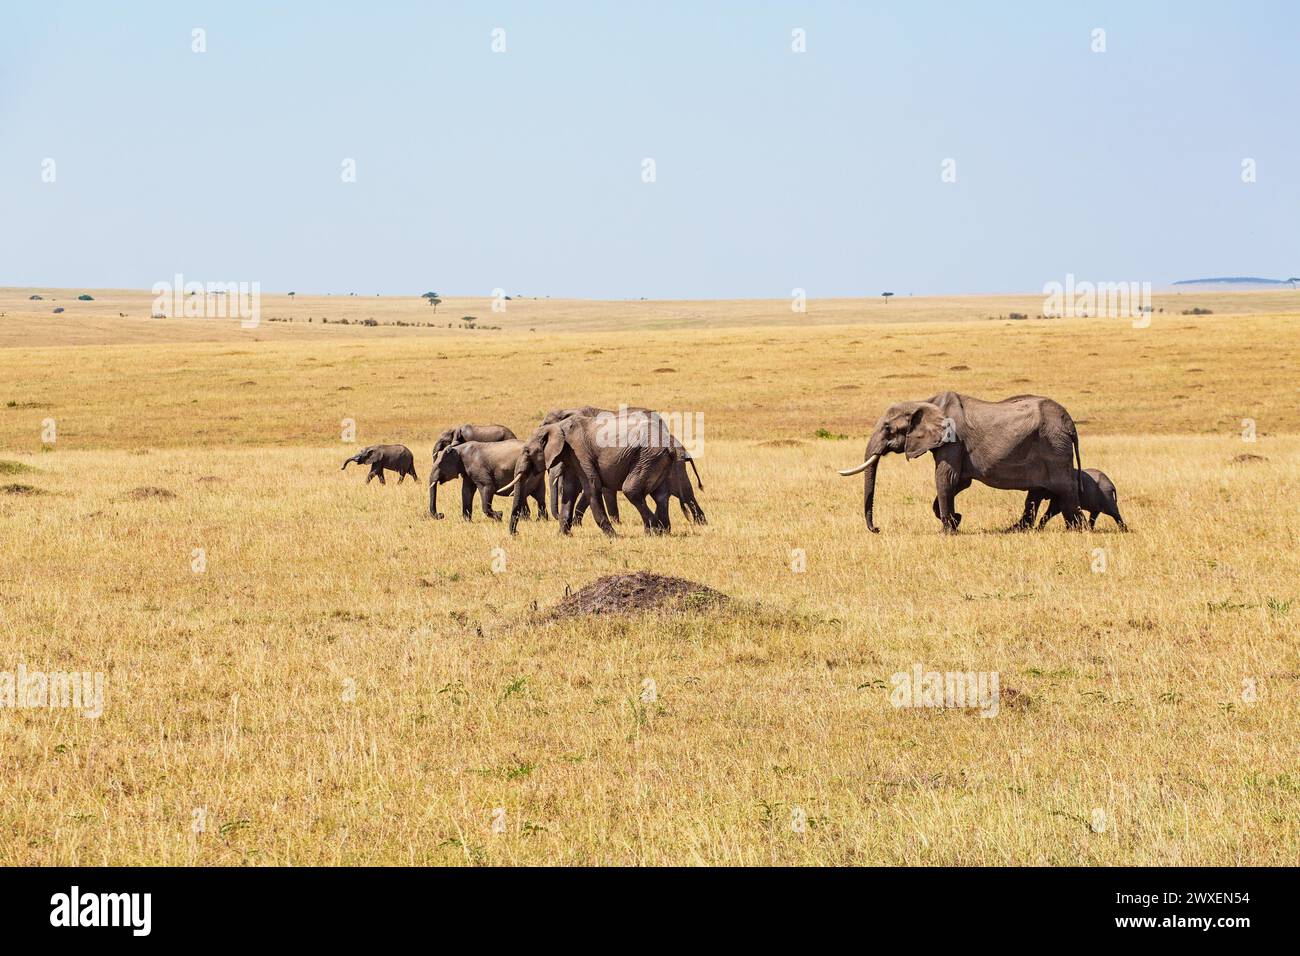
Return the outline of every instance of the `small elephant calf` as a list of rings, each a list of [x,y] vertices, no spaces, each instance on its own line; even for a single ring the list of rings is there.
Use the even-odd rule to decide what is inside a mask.
[[[1080,500],[1080,510],[1089,514],[1089,528],[1094,527],[1099,514],[1105,514],[1113,518],[1122,531],[1129,530],[1118,509],[1116,488],[1110,478],[1099,470],[1089,468],[1075,474],[1079,476],[1081,489]],[[1027,495],[1025,508],[1031,525],[1042,498],[1041,494],[1031,492]],[[1039,530],[1053,517],[1062,512],[1055,498],[1050,500],[1049,509],[1038,525]]]
[[[412,453],[405,445],[388,444],[370,446],[361,450],[355,455],[345,460],[341,470],[345,469],[349,463],[370,464],[370,471],[366,479],[367,484],[374,478],[378,478],[381,484],[385,484],[384,471],[391,470],[399,473],[399,485],[408,475],[414,480],[419,481],[414,466]]]

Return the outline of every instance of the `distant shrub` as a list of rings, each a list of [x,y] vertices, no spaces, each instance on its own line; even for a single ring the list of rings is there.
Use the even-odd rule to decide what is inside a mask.
[[[78,301],[94,301],[92,296],[86,294],[82,294],[78,296]]]
[[[1212,310],[1198,307],[1182,311],[1181,315],[1209,315],[1213,314]]]
[[[1026,320],[1030,317],[1026,314],[1016,312],[1012,312],[1008,315],[1010,320]]]

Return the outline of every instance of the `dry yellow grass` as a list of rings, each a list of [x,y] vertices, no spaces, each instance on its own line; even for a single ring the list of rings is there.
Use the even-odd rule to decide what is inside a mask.
[[[1292,864],[1300,851],[1295,541],[1300,530],[1295,305],[1237,298],[1234,317],[1160,316],[1144,331],[1117,320],[991,323],[970,300],[935,300],[932,314],[789,327],[743,303],[701,303],[702,328],[638,329],[672,319],[674,303],[551,305],[553,324],[480,331],[266,325],[252,334],[212,323],[126,319],[74,318],[51,344],[46,317],[0,312],[0,460],[0,485],[27,484],[45,494],[0,494],[0,669],[99,670],[107,674],[105,714],[0,709],[0,864],[109,863],[903,863]],[[341,472],[340,420],[356,419],[359,442],[405,441],[423,478],[433,435],[462,419],[501,421],[522,432],[551,405],[620,400],[705,412],[704,528],[676,522],[670,539],[647,539],[630,525],[608,542],[589,523],[562,541],[553,523],[527,522],[514,540],[496,523],[428,520],[423,485],[364,486],[359,471]],[[884,462],[877,506],[882,535],[865,533],[859,483],[833,474],[858,460],[868,428],[889,400],[924,397],[945,386],[988,397],[1032,390],[1061,399],[1081,422],[1084,462],[1113,476],[1132,535],[1117,534],[1104,516],[1095,532],[1001,533],[1019,511],[1021,496],[976,486],[958,500],[966,521],[955,539],[938,535],[929,463]],[[731,606],[695,615],[533,624],[532,613],[601,574],[640,569],[684,576],[731,594]],[[888,699],[889,676],[919,663],[928,669],[992,671],[1030,700],[987,720],[963,711],[894,709]],[[42,451],[43,419],[55,419],[58,440]],[[1242,443],[1241,419],[1256,419],[1259,441]],[[806,551],[807,571],[791,571],[791,550]],[[176,497],[132,496],[136,488],[165,488]],[[791,828],[793,807],[807,813],[806,833]],[[648,677],[658,700],[640,699]]]

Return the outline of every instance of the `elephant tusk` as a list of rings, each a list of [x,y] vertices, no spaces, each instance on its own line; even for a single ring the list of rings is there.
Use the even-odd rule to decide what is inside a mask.
[[[879,455],[873,455],[860,465],[854,468],[846,470],[839,470],[838,473],[842,476],[849,477],[860,473],[864,471],[874,463],[878,459]]]
[[[507,494],[516,483],[518,480],[518,476],[515,476],[507,485],[499,489],[495,494],[502,495]]]

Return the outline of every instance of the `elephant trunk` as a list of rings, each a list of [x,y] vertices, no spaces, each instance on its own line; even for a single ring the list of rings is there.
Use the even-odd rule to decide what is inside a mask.
[[[549,481],[551,494],[550,496],[552,517],[559,521],[561,511],[560,492],[560,478],[558,473],[550,476]]]
[[[880,529],[874,524],[874,498],[877,468],[879,463],[878,458],[873,461],[864,474],[864,512],[867,526],[870,532],[879,533]]]
[[[438,487],[437,472],[435,471],[430,473],[429,484],[429,512],[432,517],[436,519],[440,519],[444,516],[437,511],[437,491]]]
[[[885,452],[886,448],[883,436],[877,431],[871,436],[864,454],[864,513],[868,530],[873,533],[879,533],[880,529],[874,524],[874,498],[878,465],[881,457]]]
[[[519,518],[526,501],[526,486],[528,482],[528,476],[522,471],[517,470],[513,479],[514,491],[509,524],[509,533],[515,536]]]

